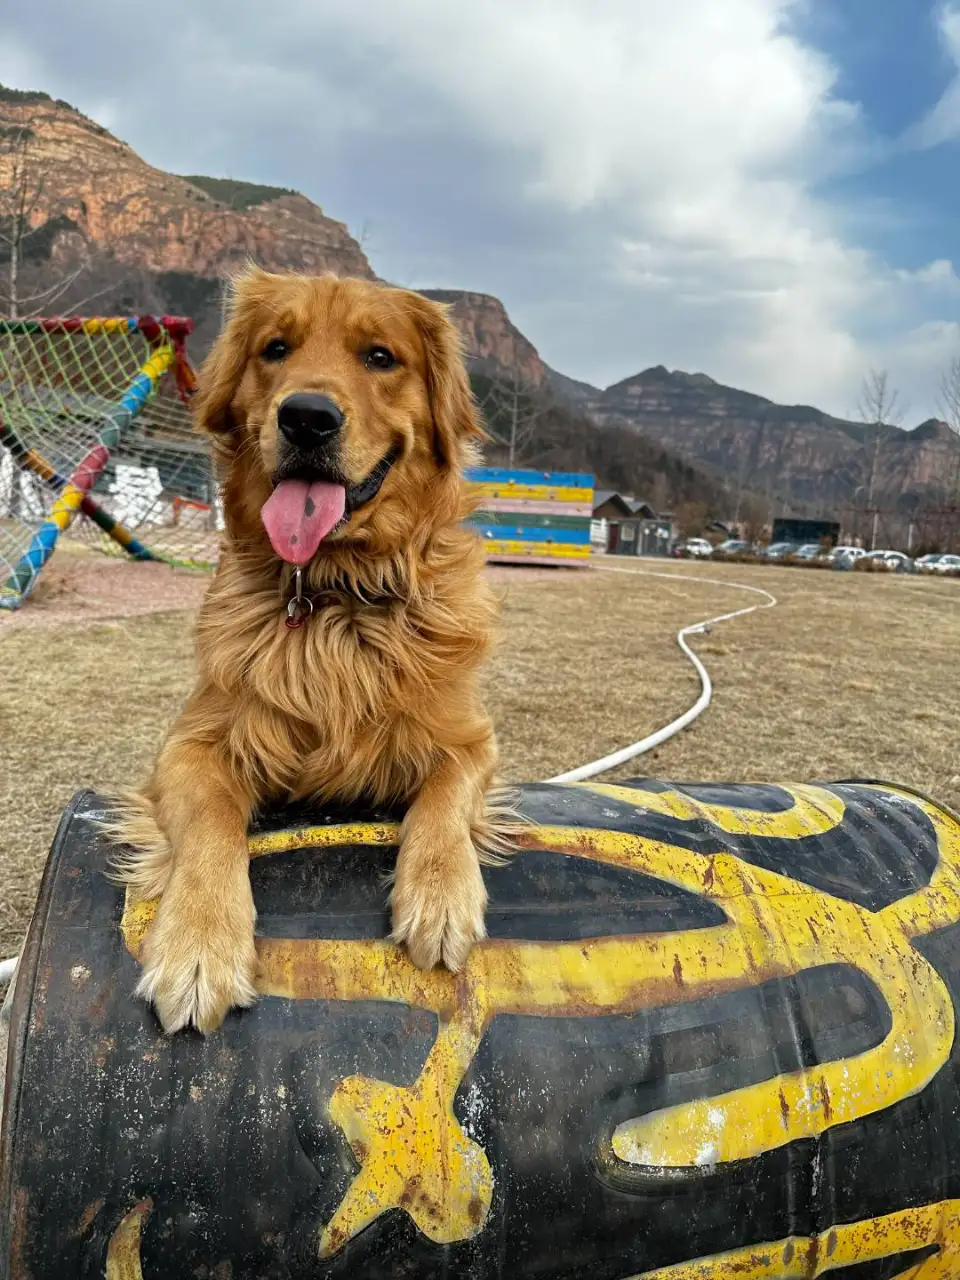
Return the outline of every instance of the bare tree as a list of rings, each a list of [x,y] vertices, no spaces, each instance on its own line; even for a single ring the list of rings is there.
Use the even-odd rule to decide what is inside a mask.
[[[771,523],[771,506],[769,498],[755,494],[748,494],[742,502],[742,537],[752,545],[758,545],[769,530]]]
[[[666,512],[671,502],[670,487],[666,475],[661,471],[657,471],[654,475],[652,483],[649,489],[649,501],[655,512],[659,516]]]
[[[944,420],[954,434],[956,452],[951,486],[953,502],[960,500],[960,356],[955,356],[941,378],[938,406]]]
[[[537,394],[515,370],[494,378],[480,404],[488,432],[494,442],[507,450],[509,467],[513,468],[533,436],[540,420],[549,407],[548,401]]]
[[[866,509],[872,513],[871,550],[876,550],[879,514],[876,501],[877,495],[878,467],[882,445],[889,436],[890,429],[900,426],[903,416],[903,407],[899,392],[890,385],[888,371],[871,369],[864,379],[858,404],[858,414],[867,429],[865,436],[867,463],[867,474],[864,485],[860,486],[866,493]]]
[[[0,128],[0,265],[5,266],[4,281],[0,289],[0,309],[15,319],[38,314],[52,306],[64,296],[84,270],[83,264],[55,281],[40,287],[25,283],[25,271],[36,237],[48,229],[44,209],[45,186],[43,169],[35,154],[35,129],[29,121]]]

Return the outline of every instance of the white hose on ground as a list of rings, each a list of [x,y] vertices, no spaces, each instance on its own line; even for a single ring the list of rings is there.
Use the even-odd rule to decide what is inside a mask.
[[[684,626],[677,634],[677,643],[697,672],[701,686],[701,693],[695,703],[682,715],[640,741],[631,744],[609,755],[548,779],[552,783],[568,783],[584,781],[641,755],[669,740],[689,725],[711,704],[713,688],[708,670],[686,641],[688,636],[702,633],[714,625],[763,609],[777,606],[778,600],[773,594],[761,588],[745,584],[695,576],[603,565],[596,567],[602,571],[615,572],[708,584],[742,590],[766,597],[766,601]]]
[[[643,739],[604,757],[549,779],[553,783],[578,782],[596,776],[651,750],[674,736],[694,721],[711,702],[713,686],[707,668],[686,642],[686,637],[702,633],[713,625],[739,617],[761,609],[775,607],[779,602],[773,594],[763,589],[745,584],[694,576],[604,565],[596,567],[602,571],[615,572],[699,583],[742,590],[765,596],[767,601],[685,626],[677,633],[677,644],[696,670],[701,684],[701,694],[695,703],[679,717]],[[20,956],[0,960],[0,985],[9,981],[14,973]]]

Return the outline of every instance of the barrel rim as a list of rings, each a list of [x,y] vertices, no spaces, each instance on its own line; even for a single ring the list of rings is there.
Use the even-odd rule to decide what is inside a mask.
[[[14,1209],[11,1196],[15,1138],[17,1133],[27,1036],[33,1004],[40,955],[67,833],[88,800],[97,793],[91,788],[84,788],[74,794],[62,813],[44,868],[34,910],[13,979],[15,983],[11,1012],[3,1100],[2,1129],[0,1133],[0,1203],[8,1209],[0,1219],[0,1258],[9,1259],[11,1254],[13,1224],[10,1217]]]

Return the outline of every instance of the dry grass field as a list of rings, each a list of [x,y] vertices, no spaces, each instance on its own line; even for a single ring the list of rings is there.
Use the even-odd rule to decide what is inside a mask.
[[[732,621],[693,641],[717,684],[714,703],[697,724],[656,752],[620,769],[620,777],[648,773],[679,780],[803,780],[872,777],[910,782],[960,809],[960,582],[909,577],[830,573],[758,566],[675,564],[616,560],[618,568],[657,570],[664,577],[602,572],[517,572],[504,581],[504,635],[485,683],[501,736],[505,776],[512,780],[544,778],[643,736],[683,711],[698,694],[696,675],[674,644],[680,626],[749,604],[751,596],[709,579],[763,586],[780,597],[779,607]],[[140,780],[192,682],[192,610],[151,588],[152,615],[126,616],[98,556],[88,594],[61,622],[51,602],[70,587],[53,585],[14,620],[0,616],[0,815],[0,954],[11,954],[21,941],[58,815],[72,793],[81,786],[112,787]],[[180,597],[194,601],[203,584],[190,579]]]

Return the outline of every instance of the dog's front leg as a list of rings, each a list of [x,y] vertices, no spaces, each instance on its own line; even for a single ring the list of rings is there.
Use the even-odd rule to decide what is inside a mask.
[[[422,786],[403,820],[392,900],[393,941],[405,943],[411,960],[420,968],[431,969],[442,959],[447,968],[455,972],[463,966],[474,943],[485,937],[484,918],[487,898],[475,838],[483,820],[485,794],[493,772],[495,749],[491,739],[468,752],[445,758]]]
[[[232,774],[218,749],[210,743],[172,739],[162,751],[150,789],[156,821],[170,848],[171,863],[155,921],[145,941],[142,956],[143,972],[136,993],[152,1003],[167,1033],[192,1025],[204,1032],[216,1030],[231,1007],[252,1005],[256,998],[255,982],[257,959],[254,944],[255,911],[249,877],[247,830],[252,802]]]

